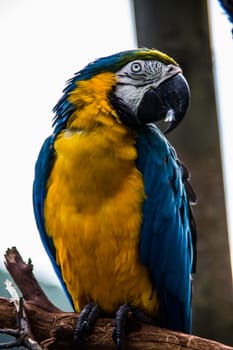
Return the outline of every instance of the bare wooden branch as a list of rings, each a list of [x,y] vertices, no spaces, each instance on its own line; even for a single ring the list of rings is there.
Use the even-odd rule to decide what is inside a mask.
[[[16,249],[12,248],[7,251],[6,256],[6,266],[22,293],[25,299],[24,306],[32,333],[35,339],[43,349],[57,350],[70,349],[72,345],[73,335],[74,328],[79,314],[70,312],[63,312],[56,308],[46,297],[32,273],[32,264],[25,264]],[[137,324],[132,322],[132,329],[128,332],[126,349],[131,350],[141,349],[148,350],[182,349],[219,350],[233,350],[233,347],[228,346],[209,340],[186,334],[171,331],[148,325]],[[103,318],[98,320],[94,329],[82,345],[83,350],[95,349],[112,350],[116,350],[112,340],[112,328],[114,324],[114,319]],[[8,328],[13,329],[17,327],[16,320],[16,310],[13,302],[5,298],[0,298],[0,328]],[[29,291],[31,286],[33,292]]]
[[[14,280],[16,284],[22,293],[23,297],[25,301],[29,301],[34,304],[44,308],[46,310],[52,312],[56,312],[61,311],[52,304],[44,293],[34,276],[33,271],[32,273],[33,267],[30,260],[26,265],[21,256],[15,247],[11,247],[13,248],[7,250],[5,256],[6,262],[5,260],[5,265],[8,271]]]
[[[8,280],[4,283],[6,284],[6,288],[11,296],[11,301],[14,306],[16,310],[16,323],[17,329],[11,329],[3,328],[5,329],[0,329],[0,333],[7,335],[14,336],[15,340],[3,343],[0,343],[0,349],[9,349],[15,347],[23,346],[30,350],[42,350],[41,346],[35,340],[32,334],[30,324],[24,308],[24,301],[22,297],[20,297],[15,287],[11,281]]]

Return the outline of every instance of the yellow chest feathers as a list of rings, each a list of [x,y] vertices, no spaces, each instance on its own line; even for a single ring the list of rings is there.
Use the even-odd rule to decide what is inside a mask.
[[[137,156],[133,138],[119,123],[114,126],[100,125],[92,130],[68,129],[59,134],[54,144],[55,154],[55,162],[47,184],[47,194],[44,207],[46,231],[53,240],[56,251],[56,260],[61,269],[63,278],[76,310],[80,311],[88,301],[94,301],[106,311],[112,312],[123,303],[131,303],[144,309],[153,314],[157,306],[157,299],[150,282],[148,270],[140,264],[138,253],[139,236],[142,219],[141,207],[145,198],[142,174],[135,168],[135,160]]]

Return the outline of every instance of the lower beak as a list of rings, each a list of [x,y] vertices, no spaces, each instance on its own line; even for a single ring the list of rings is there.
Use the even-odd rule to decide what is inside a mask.
[[[137,117],[139,121],[143,124],[150,123],[162,120],[169,122],[169,125],[165,132],[166,133],[172,130],[181,122],[185,115],[187,111],[189,103],[190,95],[189,87],[183,75],[180,73],[162,82],[159,86],[155,88],[151,87],[144,95],[138,107],[137,113]]]

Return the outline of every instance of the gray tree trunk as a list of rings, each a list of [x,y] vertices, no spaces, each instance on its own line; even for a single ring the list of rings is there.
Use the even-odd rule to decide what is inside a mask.
[[[190,0],[134,0],[135,16],[138,41],[138,47],[144,47],[155,48],[165,52],[177,60],[181,66],[190,86],[191,92],[191,104],[188,114],[183,122],[172,134],[168,136],[178,152],[178,156],[185,162],[192,174],[192,182],[198,197],[198,204],[195,209],[195,214],[198,231],[198,246],[197,271],[194,280],[193,307],[193,333],[198,335],[233,345],[233,299],[232,282],[225,208],[223,183],[219,142],[218,126],[212,70],[207,8],[206,1]]]

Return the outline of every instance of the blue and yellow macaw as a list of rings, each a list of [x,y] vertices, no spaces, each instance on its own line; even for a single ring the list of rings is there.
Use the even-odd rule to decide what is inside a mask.
[[[116,323],[114,339],[119,349],[122,343],[121,327],[130,310],[135,316],[142,313],[162,326],[174,330],[191,332],[191,283],[195,257],[195,227],[190,205],[195,196],[190,185],[187,171],[177,158],[175,151],[163,134],[153,123],[159,120],[164,120],[169,123],[167,131],[173,130],[186,114],[189,101],[189,88],[177,63],[167,55],[156,50],[137,49],[98,59],[81,70],[69,81],[62,97],[55,107],[54,132],[44,142],[36,164],[34,187],[34,211],[41,238],[55,270],[75,310],[81,313],[76,331],[76,338],[80,337],[99,313],[116,314]]]

